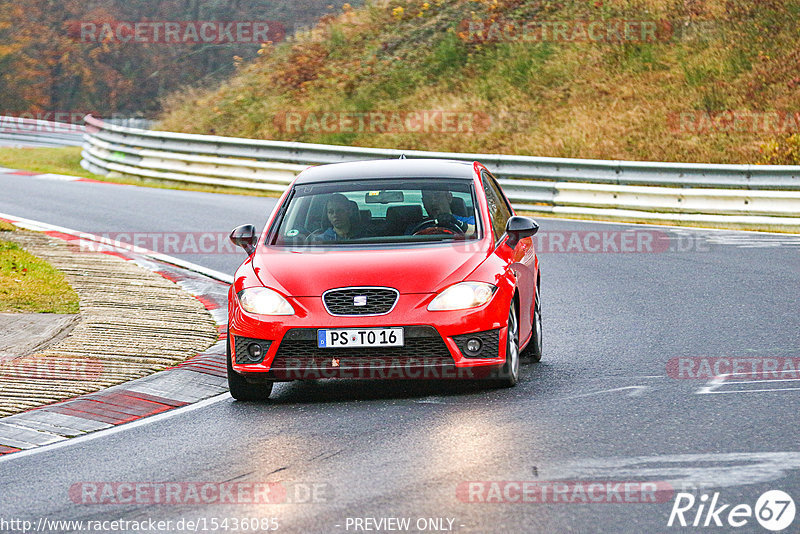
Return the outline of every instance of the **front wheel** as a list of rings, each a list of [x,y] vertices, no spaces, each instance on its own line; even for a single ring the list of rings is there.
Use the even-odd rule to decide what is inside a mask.
[[[243,376],[235,371],[232,366],[232,359],[230,345],[230,336],[228,336],[227,345],[227,375],[229,390],[232,397],[237,400],[242,401],[250,401],[265,400],[270,396],[273,386],[273,382],[252,383],[248,382]]]
[[[508,319],[506,353],[506,361],[500,370],[500,377],[497,381],[497,385],[501,387],[513,387],[518,383],[519,377],[519,330],[516,310],[512,301]]]
[[[523,356],[527,358],[532,362],[538,362],[541,360],[543,351],[542,338],[542,329],[541,306],[539,291],[537,286],[535,293],[535,299],[534,314],[532,324],[532,332],[530,341],[523,352]]]

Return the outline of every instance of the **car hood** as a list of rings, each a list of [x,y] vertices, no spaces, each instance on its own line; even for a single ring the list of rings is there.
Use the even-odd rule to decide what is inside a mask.
[[[461,281],[476,268],[487,256],[485,251],[476,251],[477,244],[467,245],[462,243],[453,245],[383,250],[328,250],[317,252],[296,252],[263,248],[253,257],[252,266],[261,283],[291,296],[300,297],[319,296],[325,291],[333,288],[355,286],[371,286],[392,287],[403,293],[433,293],[453,283]]]

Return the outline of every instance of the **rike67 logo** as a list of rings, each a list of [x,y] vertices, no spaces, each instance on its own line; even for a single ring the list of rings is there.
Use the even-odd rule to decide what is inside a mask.
[[[697,499],[693,494],[680,492],[676,496],[667,526],[696,527],[731,527],[738,528],[749,524],[754,517],[761,527],[774,532],[784,531],[794,522],[796,511],[796,506],[791,496],[781,490],[771,490],[762,494],[757,500],[753,508],[748,504],[733,505],[721,502],[719,493],[715,492],[711,498],[708,494],[703,494]]]

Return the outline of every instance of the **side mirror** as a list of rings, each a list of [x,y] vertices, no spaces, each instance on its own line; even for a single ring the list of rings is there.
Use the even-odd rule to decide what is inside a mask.
[[[513,216],[507,221],[506,230],[508,237],[505,243],[513,250],[521,239],[535,235],[540,227],[532,218],[523,216]]]
[[[249,224],[236,227],[230,234],[230,239],[234,244],[243,248],[246,252],[248,256],[252,255],[255,251],[258,238],[255,227]]]

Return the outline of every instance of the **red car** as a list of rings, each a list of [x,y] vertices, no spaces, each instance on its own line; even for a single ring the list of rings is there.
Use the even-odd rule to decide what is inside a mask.
[[[539,228],[533,219],[516,215],[493,175],[482,164],[452,161],[399,159],[322,165],[304,170],[284,193],[260,237],[251,224],[233,229],[230,240],[244,248],[249,257],[238,269],[229,293],[228,378],[231,396],[242,401],[269,397],[274,381],[334,378],[483,378],[508,387],[518,382],[520,353],[538,362],[542,352],[539,262],[531,238]]]

